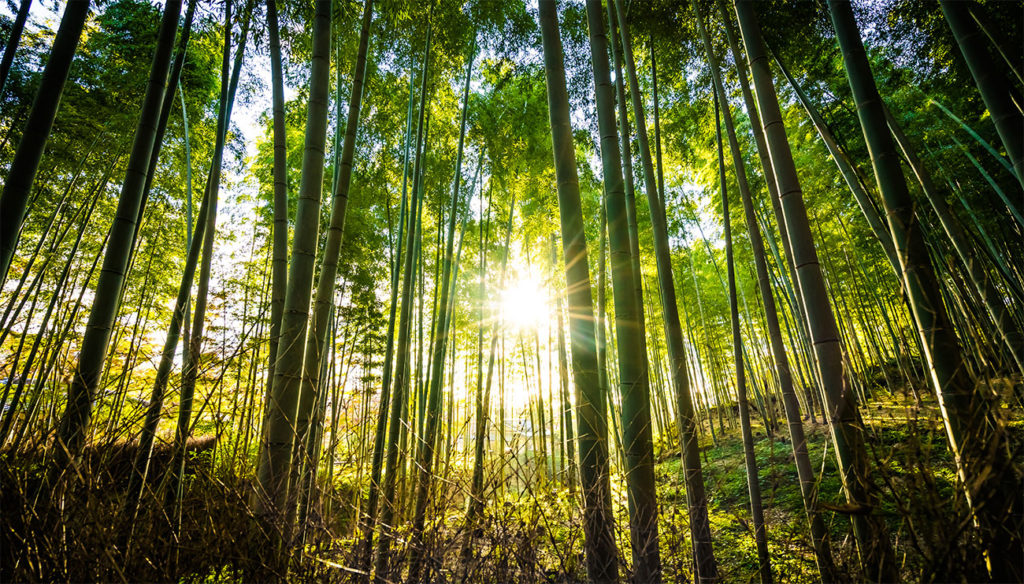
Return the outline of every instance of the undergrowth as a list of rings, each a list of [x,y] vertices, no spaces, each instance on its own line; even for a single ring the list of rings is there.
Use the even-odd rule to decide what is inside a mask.
[[[266,529],[249,506],[253,460],[217,451],[208,438],[189,451],[179,519],[161,492],[160,453],[137,519],[132,523],[123,513],[132,444],[108,445],[86,454],[59,498],[41,495],[45,449],[0,453],[0,545],[0,581],[157,581],[207,582],[276,579]],[[493,463],[487,472],[487,486],[492,494],[477,533],[468,535],[463,518],[469,479],[466,461],[452,460],[446,481],[436,481],[425,541],[428,572],[433,582],[585,582],[581,504],[578,490],[571,490],[557,463],[545,468],[526,457],[510,461],[500,478]],[[881,494],[882,506],[874,511],[886,519],[906,581],[971,581],[983,575],[979,544],[970,538],[965,518],[955,512],[958,494],[953,463],[934,403],[917,404],[901,397],[878,393],[863,408],[870,454],[875,458],[873,479]],[[703,428],[701,448],[715,553],[724,582],[756,581],[757,564],[739,428],[715,424],[717,441]],[[757,418],[753,429],[773,570],[777,582],[814,582],[819,580],[791,448],[784,425],[770,436]],[[290,577],[298,581],[355,582],[361,573],[357,553],[364,541],[355,510],[366,490],[362,475],[339,471],[328,486],[322,472],[320,495],[310,507],[309,524],[288,565]],[[665,582],[694,581],[686,497],[678,450],[665,447],[656,468],[660,508],[660,548]],[[817,473],[819,498],[839,573],[851,580],[860,580],[858,562],[826,425],[805,422],[811,459]],[[628,576],[629,538],[625,486],[617,472],[613,484],[621,575]],[[399,575],[410,549],[407,529],[398,528],[393,547],[392,572]],[[1024,421],[1008,420],[1012,444],[1020,445]],[[412,499],[407,493],[401,503],[406,514]]]

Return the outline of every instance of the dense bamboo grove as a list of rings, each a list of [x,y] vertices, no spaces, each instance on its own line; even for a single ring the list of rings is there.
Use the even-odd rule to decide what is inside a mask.
[[[0,581],[713,582],[1020,582],[1024,577],[1022,480],[1024,408],[1024,5],[1014,0],[757,1],[751,0],[419,1],[265,0],[11,0],[0,6],[0,405]]]

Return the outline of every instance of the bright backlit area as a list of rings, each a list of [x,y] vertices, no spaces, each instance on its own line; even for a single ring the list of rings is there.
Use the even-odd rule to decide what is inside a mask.
[[[547,322],[552,317],[553,311],[550,300],[551,294],[549,289],[540,278],[533,274],[528,273],[522,277],[510,282],[500,294],[500,310],[507,327],[519,332],[536,329]]]

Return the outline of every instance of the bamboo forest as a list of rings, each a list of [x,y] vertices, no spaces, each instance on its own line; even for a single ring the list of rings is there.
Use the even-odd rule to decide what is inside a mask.
[[[1024,582],[1024,0],[0,0],[0,582],[701,583]]]

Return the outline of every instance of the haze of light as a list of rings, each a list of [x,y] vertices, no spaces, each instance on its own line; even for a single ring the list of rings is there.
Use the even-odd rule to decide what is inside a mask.
[[[510,283],[501,293],[500,307],[506,326],[515,331],[524,331],[537,329],[551,318],[552,312],[548,294],[542,291],[543,284],[536,276],[530,274]]]

